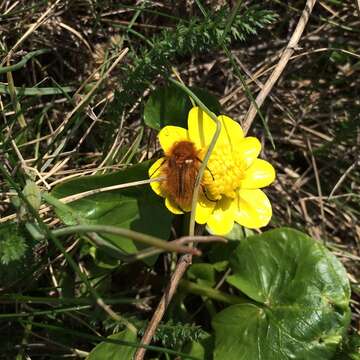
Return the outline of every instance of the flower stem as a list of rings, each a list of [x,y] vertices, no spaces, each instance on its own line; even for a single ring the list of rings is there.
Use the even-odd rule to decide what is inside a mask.
[[[214,148],[217,140],[219,136],[221,129],[221,124],[216,115],[209,110],[206,106],[188,87],[181,83],[169,77],[169,79],[172,83],[179,87],[190,96],[201,109],[216,123],[216,129],[214,135],[208,148],[199,170],[196,180],[193,194],[191,211],[189,229],[189,236],[194,236],[196,207],[198,198],[200,184],[209,159]]]
[[[196,283],[186,280],[181,279],[179,284],[179,288],[190,293],[207,297],[214,300],[229,304],[234,304],[249,303],[249,300],[247,298],[228,294],[221,291],[208,286]]]
[[[143,243],[147,245],[162,249],[166,251],[172,251],[182,253],[190,253],[194,255],[198,255],[199,251],[194,249],[190,249],[186,246],[183,246],[162,240],[158,238],[131,230],[108,225],[102,225],[82,224],[78,225],[70,226],[58,229],[52,231],[52,233],[55,237],[77,233],[88,233],[93,232],[102,233],[106,233],[123,236],[131,239],[135,241]]]

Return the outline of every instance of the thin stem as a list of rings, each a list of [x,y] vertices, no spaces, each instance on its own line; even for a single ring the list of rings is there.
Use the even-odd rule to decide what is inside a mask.
[[[287,46],[283,52],[274,70],[264,85],[257,97],[255,103],[251,104],[247,113],[244,119],[244,131],[247,132],[255,118],[255,117],[258,112],[258,107],[259,109],[269,94],[271,90],[281,75],[295,50],[304,30],[316,1],[317,0],[307,0],[303,11],[295,29],[289,41]]]
[[[41,49],[29,53],[22,58],[18,63],[12,65],[1,67],[0,68],[0,74],[6,73],[7,72],[19,70],[21,68],[26,65],[27,62],[32,58],[41,54],[42,54],[46,53],[50,51],[50,49]]]
[[[191,237],[189,236],[185,236],[178,239],[170,241],[175,244],[183,245],[191,243],[200,243],[221,242],[226,243],[227,239],[221,237],[213,236],[195,236]],[[141,260],[148,257],[160,254],[165,251],[158,248],[151,247],[144,250],[140,251],[135,254],[127,256],[124,261],[128,262],[132,262]]]
[[[30,296],[26,296],[19,294],[8,294],[0,296],[0,304],[10,304],[15,303],[38,304],[73,305],[78,305],[76,306],[85,305],[94,305],[94,299],[91,297],[73,297],[75,298],[67,297],[46,297]],[[113,298],[108,298],[104,299],[107,303],[112,304],[140,304],[146,299],[137,299],[126,297],[123,297],[115,299]]]
[[[247,298],[234,295],[231,295],[216,289],[207,286],[182,279],[179,284],[179,288],[190,293],[202,296],[205,296],[211,299],[229,304],[234,304],[249,303],[249,300]]]
[[[7,314],[0,314],[0,319],[9,319],[22,318],[34,316],[45,315],[52,315],[62,313],[84,310],[88,309],[92,307],[92,305],[80,305],[82,306],[67,307],[65,308],[46,310],[37,311],[25,312],[16,313],[12,314],[13,313]]]
[[[192,262],[192,254],[187,254],[182,256],[178,262],[174,272],[166,289],[157,307],[141,341],[142,346],[150,343],[154,333],[166,310],[169,303],[170,303],[180,281],[189,266]],[[194,236],[196,207],[198,198],[200,184],[209,159],[221,131],[221,124],[216,115],[212,113],[198,97],[187,87],[181,83],[171,78],[168,80],[179,87],[191,97],[200,108],[204,110],[216,124],[216,130],[203,160],[196,179],[192,201],[189,230],[189,236]],[[146,350],[143,346],[137,350],[134,359],[136,360],[140,360],[144,357]]]
[[[131,239],[135,241],[143,243],[147,245],[162,249],[168,251],[183,253],[190,253],[193,255],[199,255],[200,251],[196,249],[190,249],[189,247],[176,244],[145,234],[131,230],[108,225],[101,225],[82,224],[78,225],[70,226],[58,229],[52,231],[52,234],[57,237],[77,233],[89,233],[93,232],[100,233],[106,233],[110,234],[123,236]]]
[[[236,4],[232,10],[231,13],[229,20],[226,25],[225,29],[222,36],[222,41],[224,42],[226,36],[231,29],[231,27],[233,24],[236,16],[238,12],[243,1],[244,0],[238,0]]]
[[[14,90],[16,94],[20,95],[31,96],[35,96],[40,97],[38,96],[58,95],[62,95],[66,93],[75,92],[76,88],[72,86],[67,86],[58,88],[54,87],[42,87],[38,88],[34,87],[33,88],[19,87],[13,87]],[[5,84],[0,84],[0,94],[9,94],[11,93],[10,86]]]
[[[187,87],[183,84],[171,78],[169,80],[189,95],[201,109],[205,111],[208,116],[214,121],[216,125],[216,129],[214,134],[201,165],[196,179],[192,200],[191,213],[190,217],[189,232],[189,236],[193,236],[195,227],[196,204],[198,199],[199,189],[203,175],[207,167],[207,164],[221,131],[221,123],[218,119],[215,114],[211,112],[205,104]]]

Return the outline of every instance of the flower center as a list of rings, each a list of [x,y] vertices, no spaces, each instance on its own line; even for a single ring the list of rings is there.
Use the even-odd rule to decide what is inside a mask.
[[[206,189],[211,198],[218,200],[224,195],[230,198],[236,198],[236,191],[239,187],[244,176],[244,164],[241,157],[241,154],[228,147],[230,146],[220,144],[216,146],[211,155],[207,166],[209,171],[206,171],[203,179],[203,183],[206,187]]]

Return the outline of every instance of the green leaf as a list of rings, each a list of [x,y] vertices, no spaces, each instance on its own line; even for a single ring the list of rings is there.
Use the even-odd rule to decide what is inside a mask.
[[[221,105],[217,98],[207,90],[202,88],[196,87],[190,87],[190,91],[191,89],[195,95],[208,107],[210,111],[211,111],[215,114],[218,115],[221,113],[222,109]]]
[[[167,348],[174,349],[179,349],[186,343],[194,341],[199,341],[208,335],[200,326],[190,323],[185,323],[173,321],[175,320],[171,318],[168,322],[159,324],[153,337],[153,342],[161,342],[162,346]],[[141,329],[140,334],[142,335],[143,331]]]
[[[223,263],[223,266],[226,267],[226,263],[227,265],[231,256],[234,250],[238,245],[238,240],[237,242],[233,241],[229,241],[228,243],[216,243],[212,244],[210,251],[208,253],[208,257],[211,263]]]
[[[353,333],[347,338],[345,340],[338,350],[335,357],[331,360],[360,360],[360,334],[358,333]]]
[[[23,194],[27,199],[36,212],[37,211],[38,211],[40,207],[41,203],[41,194],[40,189],[34,181],[30,180],[26,180],[26,184],[23,190]]]
[[[124,345],[115,344],[113,343],[101,342],[92,350],[86,360],[111,360],[115,359],[128,360],[132,360],[136,350],[136,347],[132,347]],[[137,337],[135,333],[129,330],[125,330],[115,334],[109,336],[109,339],[117,340],[121,340],[135,343],[137,341]]]
[[[350,315],[349,305],[350,289],[345,269],[339,261],[322,245],[306,235],[295,230],[283,228],[271,231],[242,240],[230,258],[230,265],[234,273],[226,280],[249,297],[249,303],[230,306],[213,317],[212,325],[215,330],[215,360],[233,360],[274,359],[278,360],[297,359],[331,359],[349,323]]]
[[[192,264],[190,268],[188,269],[187,274],[189,278],[197,281],[198,283],[206,285],[211,287],[215,285],[215,269],[213,265],[214,264],[202,263],[194,263],[196,264]]]
[[[25,255],[27,247],[26,241],[22,234],[19,230],[17,224],[13,223],[6,223],[0,225],[0,263],[6,265],[7,265],[11,262],[16,261],[22,259]]]
[[[92,245],[89,249],[88,254],[91,255],[94,261],[94,264],[100,268],[110,270],[116,268],[119,264],[119,260],[115,259],[115,258],[110,256],[105,252],[98,248]]]
[[[235,223],[231,231],[227,234],[225,236],[228,240],[239,241],[240,241],[255,234],[255,233],[253,230],[243,227],[240,225],[236,223]]]
[[[92,195],[67,204],[75,211],[83,223],[93,224],[112,225],[144,233],[164,239],[168,239],[170,231],[172,216],[166,209],[163,204],[163,200],[153,192],[148,184],[132,187],[117,190],[104,192]],[[84,177],[79,178],[60,184],[53,190],[52,195],[58,198],[62,198],[71,195],[94,189],[125,183],[147,179],[148,175],[149,162],[132,166],[124,170],[109,174]],[[132,254],[143,248],[142,245],[122,236],[105,234],[101,236],[126,253]],[[74,225],[74,218],[67,213],[57,209],[58,216],[68,225]]]
[[[335,64],[340,65],[345,65],[349,60],[349,55],[340,51],[335,50],[330,53],[330,60],[334,62]]]
[[[152,92],[144,107],[144,113],[143,115],[145,124],[154,129],[159,130],[167,125],[172,125],[187,128],[187,121],[188,113],[192,106],[188,96],[180,89],[174,85],[170,84],[159,88]],[[216,97],[212,95],[205,90],[198,88],[190,88],[210,110],[216,114],[221,113],[221,106]]]
[[[18,223],[7,222],[9,223],[0,224],[0,289],[18,282],[19,283],[23,278],[31,273],[30,270],[33,265],[37,263],[38,259],[35,255],[37,245],[39,245],[37,241],[28,236],[28,234]]]
[[[197,341],[193,341],[188,343],[184,346],[184,348],[183,352],[202,360],[212,360],[213,358],[214,339],[213,338],[210,334],[206,334],[203,338]]]

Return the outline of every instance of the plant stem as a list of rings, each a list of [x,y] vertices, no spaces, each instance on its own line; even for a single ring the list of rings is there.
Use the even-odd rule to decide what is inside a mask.
[[[194,255],[199,255],[199,250],[190,248],[186,246],[179,245],[145,234],[141,233],[131,230],[108,225],[100,225],[83,224],[79,225],[70,226],[58,229],[52,231],[52,234],[57,237],[71,234],[76,233],[87,233],[92,232],[101,233],[105,233],[127,237],[138,242],[168,251],[183,253],[190,253]]]
[[[165,312],[167,307],[173,296],[181,279],[192,262],[192,254],[187,254],[182,256],[178,262],[173,274],[163,296],[162,297],[157,307],[141,341],[142,346],[150,343],[154,333]],[[195,216],[200,184],[209,159],[221,131],[221,124],[216,115],[212,113],[194,93],[187,87],[183,84],[171,78],[169,80],[189,95],[211,118],[216,124],[216,130],[203,160],[196,179],[192,200],[189,230],[189,236],[194,236],[195,224]],[[136,353],[134,359],[137,360],[142,360],[146,351],[144,347],[141,347]],[[188,244],[190,248],[193,244]]]
[[[208,148],[205,156],[200,167],[196,180],[192,199],[191,214],[190,218],[189,231],[189,236],[194,236],[195,223],[196,205],[197,203],[200,184],[209,159],[214,148],[217,140],[220,134],[221,128],[221,124],[216,115],[209,110],[206,106],[188,87],[181,83],[171,78],[169,80],[188,94],[203,111],[214,121],[216,125],[216,129],[210,144]]]
[[[205,296],[211,299],[223,302],[229,304],[236,304],[247,303],[250,301],[244,297],[233,295],[228,294],[216,289],[203,285],[189,281],[185,280],[181,280],[179,284],[179,288],[190,293],[198,295]]]
[[[18,63],[12,65],[1,67],[0,68],[0,74],[4,74],[3,73],[15,71],[23,67],[31,58],[39,55],[45,53],[50,52],[50,49],[41,49],[29,53],[22,58]]]

